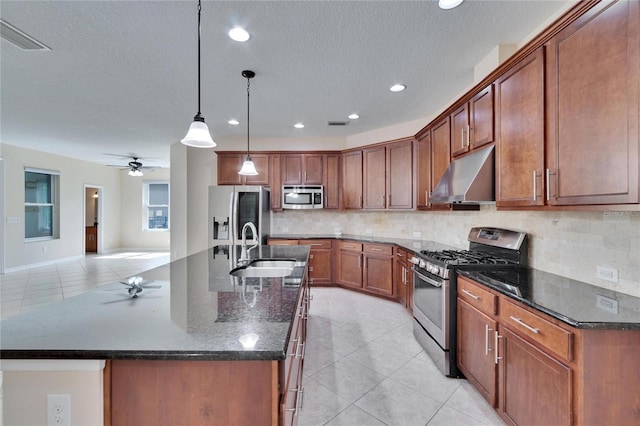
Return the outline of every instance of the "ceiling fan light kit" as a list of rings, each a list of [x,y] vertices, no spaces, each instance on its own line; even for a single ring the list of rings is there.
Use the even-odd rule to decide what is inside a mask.
[[[193,147],[202,148],[211,148],[216,146],[216,145],[211,136],[208,128],[201,113],[201,1],[199,0],[198,3],[198,112],[197,112],[186,136],[181,141],[182,144]]]
[[[242,76],[247,79],[247,155],[241,169],[238,173],[241,175],[252,176],[259,175],[252,160],[250,156],[250,80],[255,77],[255,72],[248,70],[242,70]]]

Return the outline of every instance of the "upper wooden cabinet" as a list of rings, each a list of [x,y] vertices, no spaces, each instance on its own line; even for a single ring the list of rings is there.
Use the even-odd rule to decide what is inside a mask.
[[[639,150],[640,22],[640,4],[637,0],[599,3],[546,43],[547,62],[546,67],[547,89],[546,105],[547,109],[547,161],[546,170],[548,203],[554,205],[597,204],[623,204],[639,202]]]
[[[298,185],[313,184],[322,185],[324,182],[324,159],[322,154],[284,154],[282,157],[282,184],[287,185]]]
[[[281,173],[279,172],[281,169],[281,154],[269,154],[269,160],[270,166],[273,171],[270,175],[270,180],[269,185],[271,190],[270,193],[270,199],[271,209],[274,211],[283,211],[282,202],[282,194]]]
[[[464,154],[479,147],[494,141],[494,117],[493,84],[489,86],[474,96],[470,101],[465,103],[450,115],[451,125],[451,156],[456,157]]]
[[[259,174],[256,176],[247,176],[239,175],[238,173],[246,157],[246,153],[227,153],[219,152],[217,155],[217,175],[218,185],[270,185],[269,155],[265,154],[250,154],[253,161]]]
[[[421,138],[417,140],[415,149],[416,155],[416,196],[417,207],[419,210],[428,209],[430,206],[428,200],[432,189],[431,176],[431,131],[427,131]]]
[[[544,57],[542,48],[539,48],[499,78],[496,83],[496,126],[497,140],[496,161],[497,173],[496,206],[544,206],[543,189],[544,145]]]
[[[363,150],[364,177],[363,182],[363,209],[413,209],[413,139],[407,139]]]
[[[363,152],[359,150],[357,151],[350,151],[342,154],[342,207],[345,209],[362,209],[363,175]]]
[[[330,209],[339,209],[340,207],[340,161],[340,154],[330,154],[326,155],[326,169],[324,185],[324,198],[325,208]]]

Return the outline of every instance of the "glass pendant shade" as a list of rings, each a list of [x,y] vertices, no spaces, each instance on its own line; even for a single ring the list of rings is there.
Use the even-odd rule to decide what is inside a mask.
[[[196,116],[189,129],[187,134],[181,141],[182,144],[193,147],[204,148],[211,148],[217,146],[210,135],[208,127],[202,117],[202,122]]]
[[[249,155],[248,154],[243,164],[241,169],[238,173],[241,175],[249,176],[253,176],[258,175],[258,173],[256,169],[254,164]]]
[[[129,177],[130,176],[139,177],[139,176],[143,176],[143,172],[141,170],[135,169],[136,170],[132,169],[128,172]]]

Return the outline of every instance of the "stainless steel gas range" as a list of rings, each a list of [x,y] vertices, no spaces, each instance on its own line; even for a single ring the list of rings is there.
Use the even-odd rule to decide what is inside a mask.
[[[468,236],[469,250],[447,250],[423,251],[409,260],[413,263],[414,281],[413,310],[414,318],[414,335],[439,368],[449,377],[461,377],[456,365],[456,311],[457,277],[456,270],[489,270],[506,269],[527,265],[527,256],[526,233],[487,227],[473,227]]]

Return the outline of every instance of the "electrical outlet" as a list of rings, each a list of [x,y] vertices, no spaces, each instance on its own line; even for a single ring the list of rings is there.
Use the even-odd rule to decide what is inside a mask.
[[[610,312],[614,314],[618,314],[618,302],[617,300],[600,295],[596,295],[596,307],[603,310]]]
[[[608,281],[617,283],[618,281],[618,269],[612,268],[608,268],[600,266],[597,266],[597,278]]]
[[[47,397],[47,426],[71,426],[71,399],[69,394],[49,394]]]
[[[421,238],[422,236],[420,231],[416,231],[412,233],[413,237],[414,238]]]

